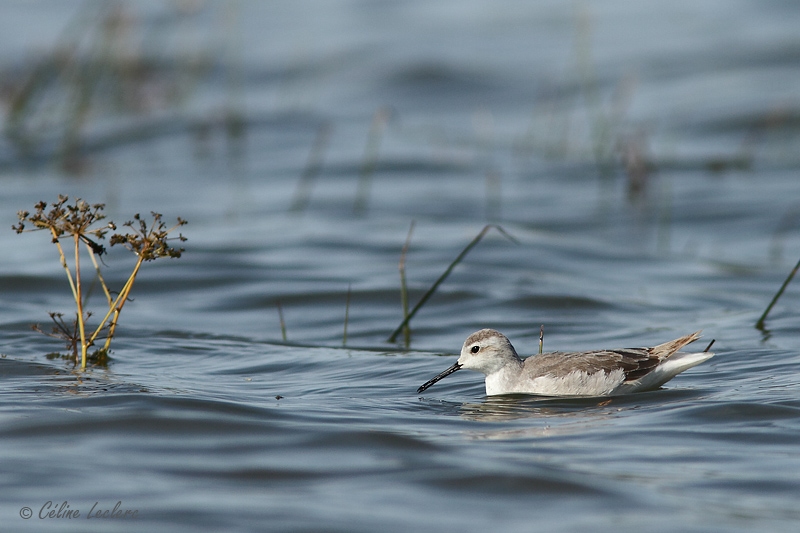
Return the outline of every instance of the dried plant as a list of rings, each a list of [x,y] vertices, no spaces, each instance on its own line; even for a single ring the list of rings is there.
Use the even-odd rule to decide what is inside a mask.
[[[67,196],[59,195],[58,200],[47,211],[48,204],[42,201],[35,205],[35,212],[22,211],[18,213],[19,223],[11,227],[18,233],[42,230],[49,231],[58,250],[62,267],[66,272],[76,306],[76,318],[72,328],[65,322],[61,313],[49,313],[54,325],[52,332],[46,334],[65,340],[77,360],[79,347],[81,368],[86,368],[88,347],[94,346],[101,333],[105,330],[105,342],[103,347],[95,351],[93,358],[105,358],[116,329],[120,313],[129,296],[142,263],[164,257],[179,258],[184,250],[170,245],[170,240],[183,242],[187,239],[181,234],[173,238],[168,235],[187,222],[179,217],[175,226],[167,228],[160,214],[152,212],[153,221],[149,224],[137,214],[133,220],[124,224],[131,231],[113,234],[109,240],[110,246],[122,245],[136,255],[137,260],[126,282],[114,298],[101,273],[100,265],[95,257],[106,253],[106,248],[100,243],[109,231],[118,230],[113,221],[100,225],[105,218],[103,212],[104,204],[90,204],[78,198],[70,205]],[[91,313],[86,311],[81,269],[81,243],[89,256],[106,298],[108,310],[94,331],[89,336],[86,323]],[[69,265],[61,243],[62,239],[71,240],[74,250],[74,257],[72,270]],[[34,226],[26,231],[26,225]],[[37,331],[44,332],[36,326]]]

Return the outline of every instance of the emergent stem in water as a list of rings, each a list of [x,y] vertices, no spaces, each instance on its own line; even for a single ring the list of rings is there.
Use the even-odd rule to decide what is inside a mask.
[[[127,300],[138,272],[143,262],[143,258],[139,257],[132,273],[118,295],[110,307],[108,312],[101,322],[97,329],[91,337],[90,342],[93,342],[113,312],[113,318],[109,324],[109,328],[103,350],[108,350],[116,328],[119,316],[124,305]]]
[[[55,230],[51,227],[51,232],[54,238],[53,241],[56,244],[60,257],[61,264],[65,271],[67,275],[71,290],[73,294],[73,298],[77,300],[77,294],[74,280],[71,272],[69,269],[63,249],[59,241],[58,240],[58,236]]]
[[[96,271],[96,274],[106,297],[109,308],[113,303],[113,299],[111,295],[107,285],[103,277],[98,263],[91,247],[88,243],[84,243],[94,266]]]
[[[411,238],[415,225],[415,221],[412,220],[407,237],[402,250],[399,265],[399,270],[401,286],[401,303],[404,320],[407,320],[409,316],[409,304],[407,283],[405,266],[407,253],[410,245]],[[404,339],[406,348],[408,348],[410,344],[411,331],[407,322],[403,328]]]
[[[77,318],[81,343],[81,367],[83,370],[86,366],[87,347],[85,331],[84,316],[82,296],[81,278],[80,271],[80,234],[77,233],[73,235],[74,240],[75,260],[75,297],[77,309]]]
[[[543,353],[543,337],[544,327],[545,326],[541,325],[540,330],[539,340],[538,353],[541,354]]]
[[[787,277],[757,322],[755,328],[763,330],[764,328],[764,323],[767,316],[770,312],[772,308],[783,293],[788,285],[796,274],[800,266],[800,259],[793,269]]]
[[[494,228],[504,236],[513,242],[518,244],[518,241],[504,230],[500,225],[490,224],[484,227],[450,264],[440,276],[426,292],[397,328],[393,331],[386,342],[395,342],[398,335],[406,327],[417,312],[427,301],[450,274],[457,264],[461,262],[468,252],[477,245],[490,229]]]

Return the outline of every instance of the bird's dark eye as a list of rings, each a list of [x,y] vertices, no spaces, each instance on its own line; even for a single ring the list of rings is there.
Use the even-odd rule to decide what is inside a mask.
[[[478,345],[473,345],[471,349],[471,353],[475,354],[479,352],[480,350],[480,346]]]

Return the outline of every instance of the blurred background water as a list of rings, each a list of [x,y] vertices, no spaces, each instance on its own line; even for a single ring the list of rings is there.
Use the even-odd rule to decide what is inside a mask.
[[[800,9],[792,2],[551,2],[177,1],[81,3],[37,0],[5,3],[0,9],[0,92],[4,111],[0,155],[0,251],[0,441],[3,530],[14,531],[401,531],[434,529],[444,531],[796,531],[800,522],[800,352],[800,288],[790,285],[760,330],[753,326],[800,255],[800,100]],[[102,203],[117,224],[151,210],[188,220],[184,257],[144,265],[121,319],[108,365],[78,371],[68,361],[46,357],[64,346],[29,329],[32,322],[46,326],[49,312],[75,309],[55,248],[43,234],[13,234],[16,212],[62,194]],[[484,326],[503,330],[522,354],[535,353],[542,324],[546,351],[652,345],[702,328],[718,355],[657,391],[613,399],[486,398],[479,374],[458,373],[418,396],[416,387],[451,364],[466,335]],[[499,224],[517,243],[490,229],[412,320],[410,343],[386,341],[403,318],[398,263],[413,221],[405,265],[412,306],[486,224]],[[122,286],[132,265],[130,256],[113,249],[103,271],[112,287]],[[85,520],[91,509],[113,509],[118,504],[137,518]],[[66,503],[81,519],[38,517]]]

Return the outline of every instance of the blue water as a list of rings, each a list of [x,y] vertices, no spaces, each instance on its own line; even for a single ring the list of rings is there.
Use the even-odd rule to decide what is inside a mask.
[[[120,3],[118,37],[141,70],[117,71],[102,65],[89,77],[101,81],[69,153],[70,77],[48,82],[26,119],[31,145],[0,139],[0,251],[0,522],[4,531],[741,531],[796,531],[800,523],[800,368],[799,287],[791,283],[760,331],[753,326],[800,255],[797,97],[800,10],[788,2],[567,3],[559,2],[241,2],[175,10],[173,3]],[[34,322],[46,327],[49,312],[75,308],[55,248],[44,234],[11,232],[18,211],[60,194],[105,203],[107,215],[118,223],[152,210],[188,219],[184,257],[145,264],[124,310],[109,362],[83,371],[47,354],[64,349],[60,342],[29,330]],[[486,398],[480,374],[459,372],[417,396],[417,387],[452,364],[466,335],[485,326],[504,331],[522,355],[535,353],[542,324],[545,351],[653,345],[702,328],[717,356],[652,392],[610,399]],[[2,6],[0,65],[10,95],[65,43],[79,42],[80,58],[92,57],[92,36],[103,16],[97,5],[42,1]],[[490,229],[413,319],[410,345],[386,340],[402,319],[398,263],[413,221],[406,271],[412,306],[486,223],[499,224],[516,242]],[[132,264],[130,255],[114,248],[105,259],[104,274],[111,287],[121,287]],[[88,304],[99,311],[102,295],[94,292]]]

